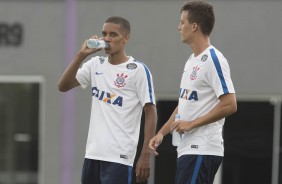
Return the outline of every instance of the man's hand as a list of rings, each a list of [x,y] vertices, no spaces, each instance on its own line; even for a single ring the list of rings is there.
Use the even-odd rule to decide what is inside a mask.
[[[136,165],[136,170],[135,168],[136,176],[136,182],[144,182],[149,178],[150,174],[150,154],[146,153],[142,154],[141,152],[141,155]]]
[[[186,131],[190,131],[194,128],[192,122],[182,121],[184,120],[180,120],[176,121],[172,123],[170,132],[173,132],[174,129],[181,134],[182,134]]]
[[[157,152],[157,147],[161,144],[163,139],[163,135],[159,134],[155,135],[150,141],[149,144],[149,148],[153,151],[155,156],[156,156],[160,153]]]
[[[97,52],[103,49],[101,48],[88,48],[87,44],[87,40],[89,39],[85,40],[80,49],[79,52],[87,56]],[[93,35],[91,38],[95,39],[99,39],[97,35]]]

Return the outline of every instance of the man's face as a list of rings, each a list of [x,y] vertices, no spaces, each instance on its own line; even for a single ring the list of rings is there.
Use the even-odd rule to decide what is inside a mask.
[[[180,23],[179,24],[178,29],[180,33],[181,39],[182,42],[185,43],[189,44],[190,43],[193,30],[192,28],[193,24],[191,24],[188,20],[188,11],[182,11],[180,19]]]
[[[122,33],[122,29],[121,29],[120,25],[111,23],[106,23],[103,25],[102,36],[103,38],[107,43],[108,41],[109,47],[104,49],[107,54],[113,54],[122,51],[123,53],[125,45],[127,43],[129,35],[124,35],[124,33]]]

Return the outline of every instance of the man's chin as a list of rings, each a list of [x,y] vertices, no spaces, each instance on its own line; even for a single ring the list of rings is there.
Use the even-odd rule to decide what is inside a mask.
[[[110,50],[108,49],[104,49],[104,51],[106,54],[110,54]]]

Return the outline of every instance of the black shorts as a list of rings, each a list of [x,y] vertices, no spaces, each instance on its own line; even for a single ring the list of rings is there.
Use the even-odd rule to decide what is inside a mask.
[[[89,159],[85,158],[83,167],[82,172],[81,183],[84,184],[131,184],[132,180],[132,167],[130,166],[125,165],[117,163]]]
[[[220,156],[206,155],[183,155],[177,159],[176,183],[177,184],[213,184],[214,178],[221,163],[223,159],[224,158]]]

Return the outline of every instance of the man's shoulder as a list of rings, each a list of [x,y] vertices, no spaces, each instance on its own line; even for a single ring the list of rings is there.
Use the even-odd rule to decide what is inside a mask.
[[[136,58],[132,58],[130,62],[126,65],[126,68],[130,70],[134,70],[139,71],[137,70],[143,69],[148,70],[148,67],[147,66],[143,61],[135,59]]]
[[[225,58],[221,51],[216,48],[213,46],[211,48],[210,46],[209,53],[211,56],[212,57],[216,57],[220,59],[223,58]]]
[[[149,68],[145,62],[143,61],[134,59],[134,61],[133,59],[134,63],[138,66],[137,67],[144,69],[145,67],[145,70],[149,70]]]

